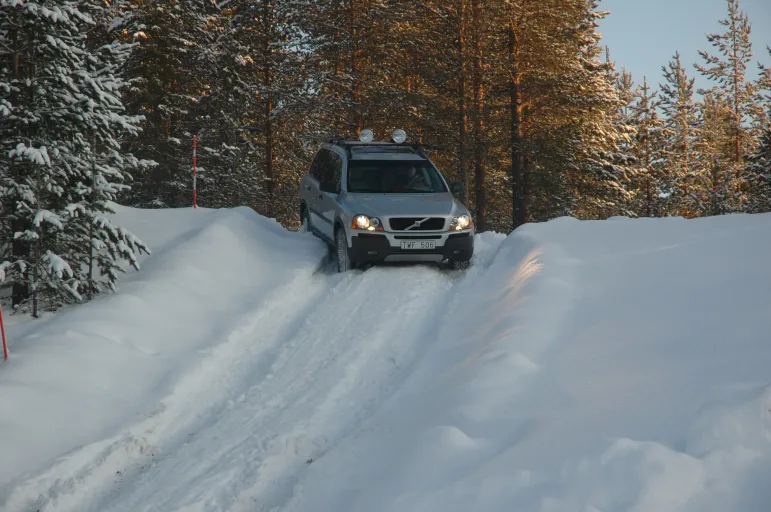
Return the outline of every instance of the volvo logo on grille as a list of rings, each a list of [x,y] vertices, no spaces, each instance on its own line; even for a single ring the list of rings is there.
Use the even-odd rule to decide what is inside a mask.
[[[426,221],[430,219],[428,218],[424,218],[415,222],[404,230],[410,230],[414,228],[420,227],[421,224]]]

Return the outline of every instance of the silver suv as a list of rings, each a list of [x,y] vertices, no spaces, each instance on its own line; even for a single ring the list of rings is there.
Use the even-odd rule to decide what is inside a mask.
[[[364,265],[395,261],[449,262],[456,270],[466,269],[473,254],[474,230],[470,213],[452,194],[459,191],[460,183],[449,185],[418,144],[406,144],[403,130],[396,130],[392,142],[372,142],[372,131],[364,130],[359,141],[335,140],[322,144],[308,172],[301,180],[300,209],[303,230],[309,231],[329,244],[335,256],[338,273]]]

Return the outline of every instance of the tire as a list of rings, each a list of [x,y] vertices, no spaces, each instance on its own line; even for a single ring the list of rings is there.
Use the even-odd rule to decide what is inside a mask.
[[[299,232],[304,233],[306,233],[310,231],[309,221],[308,217],[307,210],[303,208],[301,211],[301,224],[299,230]]]
[[[457,270],[459,271],[466,270],[469,268],[470,264],[470,260],[452,260],[452,262],[451,262],[453,270]]]
[[[341,226],[335,230],[335,257],[338,273],[348,272],[354,268],[349,256],[345,231]]]

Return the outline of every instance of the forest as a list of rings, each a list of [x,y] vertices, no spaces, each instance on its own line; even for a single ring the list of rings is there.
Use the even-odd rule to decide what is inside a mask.
[[[293,230],[299,225],[298,184],[320,142],[333,138],[355,138],[367,127],[382,141],[397,127],[406,130],[409,141],[422,143],[446,178],[464,183],[460,199],[471,209],[478,231],[509,232],[523,224],[565,216],[578,218],[700,216],[771,211],[771,66],[771,47],[754,49],[750,41],[751,21],[736,0],[726,0],[721,32],[707,35],[698,62],[684,62],[675,47],[658,84],[630,74],[603,43],[598,23],[610,14],[595,0],[7,0],[0,0],[0,288],[14,310],[38,312],[88,300],[114,288],[119,275],[150,247],[110,219],[110,203],[142,208],[191,208],[193,147],[196,142],[197,204],[209,208],[249,207]],[[709,79],[710,89],[695,89],[696,75]]]

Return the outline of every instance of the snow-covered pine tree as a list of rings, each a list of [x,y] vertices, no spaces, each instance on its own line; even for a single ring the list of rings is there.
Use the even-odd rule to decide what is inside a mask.
[[[604,52],[599,45],[601,37],[596,31],[597,23],[609,13],[597,10],[599,2],[595,0],[585,2],[585,13],[581,22],[575,29],[580,52],[579,67],[576,71],[576,80],[581,87],[581,91],[566,100],[576,104],[582,112],[572,149],[575,155],[572,166],[575,170],[571,182],[578,194],[576,207],[572,213],[583,218],[604,218],[615,215],[636,215],[629,204],[630,196],[629,186],[631,169],[619,151],[619,147],[628,139],[629,133],[617,123],[617,113],[624,104],[615,88],[614,66],[612,62],[604,62],[598,57]]]
[[[158,163],[154,167],[136,176],[136,183],[132,188],[129,201],[132,206],[151,207],[179,207],[192,205],[192,154],[193,136],[206,125],[207,121],[200,108],[200,99],[211,92],[209,74],[216,73],[219,67],[211,68],[210,50],[217,26],[211,23],[211,17],[217,13],[217,6],[204,0],[173,1],[164,2],[134,1],[120,5],[123,11],[110,26],[113,35],[128,43],[137,43],[126,66],[132,84],[123,98],[129,113],[145,116],[142,133],[124,142],[124,149],[140,158]]]
[[[735,132],[733,128],[734,114],[731,103],[717,87],[704,92],[703,99],[697,104],[698,112],[698,123],[696,143],[696,152],[698,156],[696,164],[702,171],[706,187],[695,187],[690,193],[691,199],[701,215],[719,215],[737,211],[740,194],[738,190],[738,182],[733,166],[735,162]]]
[[[619,74],[609,66],[608,72],[615,81],[615,89],[619,99],[619,106],[614,115],[614,125],[618,135],[616,149],[610,157],[614,164],[624,171],[626,187],[629,192],[626,200],[630,215],[637,215],[639,209],[635,209],[634,200],[634,192],[632,187],[637,175],[640,171],[639,158],[637,151],[636,138],[638,134],[637,111],[636,104],[638,100],[638,92],[631,73],[624,69]],[[610,66],[614,66],[610,59],[610,52],[606,50],[606,63]]]
[[[254,203],[259,212],[269,217],[283,219],[296,215],[296,202],[287,199],[299,194],[298,181],[306,167],[298,164],[295,154],[299,148],[296,134],[302,133],[304,125],[308,122],[301,91],[307,86],[306,70],[302,69],[307,56],[302,55],[307,35],[298,30],[298,21],[309,6],[288,0],[240,0],[234,18],[239,28],[236,35],[243,56],[249,59],[246,71],[252,73],[255,79],[243,81],[253,86],[254,107],[250,114],[251,131],[249,136],[254,148],[255,163],[260,171],[261,182],[259,194],[255,194]]]
[[[745,188],[743,184],[744,158],[746,153],[752,150],[752,139],[746,122],[757,110],[753,83],[747,79],[747,69],[753,54],[750,38],[751,26],[747,15],[739,8],[739,0],[727,0],[728,17],[719,21],[727,30],[722,34],[712,33],[707,35],[707,39],[718,51],[719,56],[711,55],[705,51],[698,51],[706,65],[695,65],[698,70],[709,79],[714,81],[729,104],[733,116],[731,130],[733,157],[730,162],[726,162],[734,173],[737,201],[731,203],[740,212],[745,201],[742,196]]]
[[[54,309],[64,302],[78,301],[82,298],[83,260],[79,255],[96,243],[95,251],[112,251],[113,263],[103,259],[102,268],[107,270],[117,259],[135,259],[133,250],[145,246],[125,231],[111,245],[100,247],[97,240],[104,239],[103,230],[112,227],[103,222],[92,224],[87,238],[80,226],[86,223],[73,213],[100,222],[103,201],[114,196],[83,192],[89,180],[102,192],[107,190],[117,171],[133,160],[118,151],[112,139],[133,126],[136,120],[120,115],[120,81],[113,76],[115,67],[105,53],[112,54],[113,48],[90,49],[86,43],[86,34],[94,25],[89,13],[97,1],[38,1],[0,0],[0,33],[7,34],[11,52],[0,76],[0,88],[3,92],[0,126],[0,193],[7,216],[3,227],[13,246],[11,253],[0,265],[0,278],[14,287],[13,302],[18,308],[30,300],[33,315],[38,316],[40,308]],[[103,172],[99,179],[88,173],[87,163],[97,160]],[[89,138],[102,141],[102,156],[94,155]]]
[[[664,140],[667,134],[664,123],[658,114],[659,94],[651,89],[644,76],[643,83],[639,85],[635,93],[636,99],[633,109],[632,123],[636,132],[634,146],[634,152],[637,163],[633,180],[634,186],[633,206],[638,215],[646,217],[664,216],[668,213],[673,193],[671,184],[664,170]]]
[[[694,87],[695,79],[689,78],[680,58],[679,52],[676,52],[672,60],[662,68],[665,80],[660,86],[660,106],[664,115],[667,134],[665,145],[665,172],[669,179],[673,188],[672,207],[671,213],[690,218],[699,214],[697,195],[703,193],[707,186],[702,169],[696,165],[695,139],[698,122],[697,109],[694,97]]]
[[[69,185],[77,176],[77,171],[68,165],[77,155],[77,134],[68,126],[76,99],[73,94],[73,76],[79,68],[82,53],[77,36],[80,13],[75,2],[14,1],[0,0],[0,32],[6,36],[6,45],[11,51],[3,54],[4,64],[0,69],[0,89],[3,95],[0,122],[0,194],[3,202],[5,238],[11,241],[12,249],[0,265],[0,280],[13,287],[12,298],[13,306],[17,308],[31,304],[33,314],[37,316],[41,299],[54,301],[79,299],[78,284],[72,268],[60,253],[62,238],[66,237],[64,230]]]
[[[148,167],[147,163],[122,150],[121,143],[126,137],[138,135],[142,116],[128,116],[121,97],[129,85],[121,73],[130,55],[132,46],[118,41],[103,43],[110,12],[100,6],[100,1],[81,2],[80,10],[95,22],[89,34],[81,70],[77,75],[76,81],[80,90],[80,103],[85,106],[79,113],[76,126],[84,140],[83,152],[72,164],[81,178],[72,187],[72,203],[66,207],[71,219],[68,225],[68,255],[82,286],[82,294],[89,298],[106,289],[113,291],[120,272],[124,271],[122,261],[139,270],[138,255],[142,252],[149,253],[149,248],[132,233],[112,222],[109,215],[115,213],[111,205],[117,199],[119,194],[131,190],[127,183],[127,172]]]
[[[234,0],[209,16],[205,27],[207,44],[202,46],[197,58],[198,81],[206,84],[206,90],[197,101],[195,112],[202,122],[196,124],[195,134],[198,138],[198,165],[206,170],[198,177],[199,204],[209,207],[251,206],[259,209],[258,198],[264,179],[264,149],[257,140],[259,129],[256,119],[262,112],[257,85],[263,76],[254,56],[264,46],[260,31],[254,28],[259,25],[257,18],[257,3],[245,0]]]
[[[758,62],[758,69],[759,75],[754,83],[755,93],[755,106],[753,120],[753,127],[758,137],[762,137],[766,127],[771,120],[771,67]],[[766,47],[769,57],[771,57],[771,46]]]
[[[749,203],[746,210],[751,213],[771,212],[771,123],[767,123],[766,127],[761,137],[756,151],[748,158],[747,173],[747,179],[750,191],[749,196]],[[771,119],[771,110],[768,111],[767,119]]]

